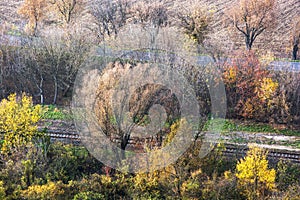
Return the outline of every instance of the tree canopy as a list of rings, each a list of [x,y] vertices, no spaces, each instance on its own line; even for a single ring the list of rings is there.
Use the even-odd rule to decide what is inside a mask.
[[[246,49],[250,50],[256,38],[264,32],[265,30],[273,28],[276,24],[276,15],[277,9],[275,0],[240,0],[237,4],[227,11],[227,16],[231,24],[244,36],[245,40]]]

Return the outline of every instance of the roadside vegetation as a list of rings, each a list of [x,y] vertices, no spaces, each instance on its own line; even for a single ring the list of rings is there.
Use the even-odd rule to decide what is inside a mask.
[[[283,161],[271,162],[267,160],[268,152],[255,146],[249,146],[249,150],[243,158],[227,158],[222,155],[223,143],[217,144],[205,158],[198,157],[202,142],[200,135],[195,135],[196,142],[174,163],[160,170],[150,170],[146,173],[123,173],[104,165],[93,157],[84,146],[52,141],[46,133],[47,127],[42,132],[38,126],[44,122],[51,127],[52,122],[71,121],[75,118],[69,108],[74,90],[76,77],[82,66],[91,63],[95,66],[102,66],[104,59],[96,54],[103,51],[112,55],[102,70],[101,79],[94,92],[96,99],[89,99],[87,95],[81,97],[92,102],[97,120],[104,133],[112,142],[117,138],[121,138],[121,142],[115,144],[124,150],[128,150],[132,132],[123,130],[120,121],[112,107],[113,89],[122,81],[122,75],[140,67],[162,61],[181,73],[194,90],[202,122],[196,125],[206,131],[209,124],[219,120],[212,113],[212,99],[209,88],[215,88],[224,84],[226,96],[218,102],[226,102],[226,117],[224,125],[219,130],[223,135],[240,132],[258,133],[300,137],[300,71],[293,71],[287,65],[280,71],[270,68],[272,61],[281,60],[299,62],[300,30],[300,5],[298,0],[292,0],[287,3],[275,0],[262,0],[216,1],[212,3],[205,0],[194,1],[190,0],[175,1],[123,0],[11,0],[0,3],[1,10],[10,10],[0,14],[0,199],[8,200],[13,199],[69,199],[78,200],[111,199],[244,199],[252,200],[274,199],[300,199],[300,165]],[[137,145],[136,149],[147,152],[162,148],[171,142],[185,119],[180,119],[179,100],[163,85],[147,84],[135,89],[129,103],[134,125],[147,126],[151,121],[149,114],[152,104],[158,104],[166,109],[166,122],[159,132],[154,135],[156,145],[148,144]],[[215,62],[209,65],[199,63],[194,59],[209,57]],[[284,145],[300,148],[299,140],[287,141]],[[95,74],[92,70],[80,84],[91,81]],[[231,140],[238,143],[248,143],[247,139],[238,137]],[[128,155],[124,154],[118,161],[122,162]],[[208,85],[208,78],[213,76],[212,84]],[[123,99],[119,99],[122,109],[125,105]],[[130,85],[123,84],[123,88],[130,90]],[[269,139],[267,144],[278,144]],[[154,158],[154,162],[161,162],[160,158]],[[120,116],[124,116],[120,108]]]
[[[284,127],[278,127],[278,124],[274,124],[274,125],[266,123],[259,123],[251,121],[239,120],[232,120],[226,119],[225,121],[224,119],[224,124],[221,130],[223,133],[238,132],[262,133],[269,133],[277,135],[294,136],[300,136],[300,134],[299,130],[295,130]],[[206,125],[204,126],[203,131],[207,131],[207,129],[212,120],[208,120]]]
[[[44,105],[43,107],[42,105],[42,110],[43,114],[42,115],[42,119],[51,120],[72,120],[73,118],[71,113],[70,110],[66,110],[66,109],[62,107],[58,107],[55,105]]]
[[[207,157],[201,159],[197,156],[199,148],[191,148],[175,163],[160,170],[146,173],[126,174],[116,171],[94,159],[84,147],[50,141],[45,135],[37,133],[35,120],[29,122],[28,126],[20,127],[13,137],[9,137],[11,131],[1,130],[4,135],[1,145],[0,169],[0,193],[2,199],[125,199],[167,199],[172,198],[195,199],[263,199],[271,197],[275,199],[299,199],[299,178],[300,172],[297,165],[281,161],[270,164],[266,159],[267,152],[255,146],[250,146],[247,155],[239,160],[226,159],[221,153],[222,145],[218,145]],[[17,102],[14,95],[7,100],[3,100],[0,105],[0,109],[7,109],[7,116],[12,112],[16,114],[22,114],[24,109],[31,110],[35,107],[25,95]],[[19,143],[15,138],[25,137],[21,133],[30,127],[33,136],[25,136],[26,142]],[[13,110],[5,105],[8,103],[19,109]],[[18,122],[6,121],[1,127],[11,124]],[[36,115],[28,115],[29,119],[35,119]]]

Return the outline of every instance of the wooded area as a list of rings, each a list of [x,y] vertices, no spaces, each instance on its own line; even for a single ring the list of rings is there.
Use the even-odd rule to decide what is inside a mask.
[[[200,131],[211,123],[217,123],[223,116],[221,111],[214,116],[212,89],[224,86],[225,98],[218,98],[219,106],[225,105],[226,119],[249,120],[256,123],[275,124],[295,132],[295,137],[299,137],[300,111],[300,69],[293,69],[288,66],[299,62],[300,28],[300,2],[296,0],[287,2],[279,0],[240,0],[236,1],[176,0],[11,0],[0,3],[0,199],[202,199],[299,199],[300,175],[299,165],[283,161],[269,162],[267,158],[268,151],[250,145],[246,157],[229,159],[222,155],[223,143],[213,146],[210,153],[204,158],[199,156],[204,141]],[[192,88],[197,104],[189,107],[190,111],[198,109],[199,121],[186,150],[175,162],[159,170],[151,170],[151,165],[147,172],[125,173],[105,165],[93,157],[93,153],[83,146],[52,141],[46,130],[38,130],[37,124],[46,119],[49,104],[68,107],[77,100],[79,93],[83,100],[79,106],[91,105],[93,114],[105,137],[124,152],[115,161],[130,169],[131,163],[124,164],[128,156],[129,142],[133,135],[133,126],[140,126],[146,136],[150,134],[145,127],[150,124],[161,129],[153,135],[156,145],[147,144],[135,149],[141,153],[155,152],[173,142],[176,136],[183,140],[190,137],[178,133],[179,128],[189,122],[183,115],[180,105],[182,99],[174,94],[182,88],[176,89],[180,81],[173,84],[174,89],[161,84],[150,83],[134,88],[129,82],[143,79],[145,75],[123,77],[145,67],[144,72],[151,77],[164,79],[163,75],[158,76],[154,66],[168,66],[186,80],[181,87]],[[91,119],[82,113],[74,113],[68,120]],[[160,116],[165,122],[150,118],[162,108],[166,111]],[[271,64],[278,61],[287,65],[283,70],[274,69]],[[158,165],[166,160],[154,156],[150,163]],[[133,121],[124,129],[123,118],[129,118]],[[116,88],[127,92],[116,97]],[[92,145],[101,139],[89,138]],[[91,81],[95,88],[85,88]],[[87,66],[94,70],[85,71]],[[113,104],[120,106],[115,109]]]

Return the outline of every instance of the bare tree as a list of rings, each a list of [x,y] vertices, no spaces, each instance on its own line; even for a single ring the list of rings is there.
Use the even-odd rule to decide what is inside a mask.
[[[154,0],[154,1],[145,0],[141,0],[134,3],[131,10],[132,14],[131,22],[141,25],[143,28],[147,29],[151,39],[152,48],[155,49],[156,42],[155,40],[161,28],[165,27],[168,25],[169,21],[169,11],[168,9],[165,1]]]
[[[232,8],[227,11],[227,17],[232,25],[244,36],[246,48],[249,50],[251,49],[254,42],[258,36],[268,29],[272,29],[276,24],[276,17],[277,11],[276,0],[239,0],[239,3],[235,4]]]
[[[23,90],[35,97],[40,97],[40,104],[49,103],[56,104],[58,99],[60,100],[64,97],[70,96],[78,68],[84,60],[85,56],[88,51],[88,43],[80,37],[74,34],[74,35],[67,37],[68,36],[60,37],[57,35],[48,36],[47,39],[41,37],[35,40],[28,40],[24,47],[20,47],[21,51],[21,55],[18,60],[20,70],[16,71],[17,74],[15,76],[18,80],[19,87],[25,85],[26,90]]]
[[[129,12],[130,2],[127,0],[94,0],[89,7],[90,13],[93,17],[93,21],[92,25],[89,25],[89,29],[90,29],[96,34],[98,39],[102,42],[105,38],[105,36],[109,36],[109,37],[114,35],[116,36],[121,28],[126,24],[127,20],[129,17]]]
[[[167,7],[163,1],[159,1],[157,0],[153,1],[145,0],[140,0],[142,1],[137,1],[132,7],[132,19],[133,23],[136,23],[141,24],[144,26],[150,26],[157,27],[157,28],[166,26],[168,24],[168,20],[169,16],[168,15],[169,11]]]
[[[38,43],[40,49],[37,55],[41,65],[42,65],[44,70],[47,72],[47,77],[49,81],[50,76],[53,82],[53,99],[52,103],[56,104],[59,93],[61,92],[61,96],[64,96],[71,90],[79,67],[84,60],[84,57],[87,52],[87,45],[82,41],[78,40],[78,38],[65,38],[59,39],[55,37],[51,39],[43,39],[39,45]]]

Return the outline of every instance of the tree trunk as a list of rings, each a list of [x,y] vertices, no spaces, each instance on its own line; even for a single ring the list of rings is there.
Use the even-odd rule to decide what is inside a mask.
[[[33,31],[33,36],[36,37],[37,37],[37,32],[38,24],[38,20],[36,17],[35,19]]]
[[[43,88],[42,90],[43,86],[43,78],[41,75],[41,79],[39,87],[40,93],[40,102],[43,106],[44,103],[44,101]]]
[[[58,85],[56,76],[55,75],[53,76],[54,82],[54,91],[53,104],[56,104],[57,100],[58,90]]]
[[[297,60],[297,55],[299,48],[298,49],[298,44],[294,44],[293,46],[292,59],[293,60]]]
[[[250,37],[251,36],[245,36],[246,49],[249,50],[251,50],[252,44]]]
[[[129,144],[130,135],[126,134],[125,133],[121,139],[121,147],[122,153],[121,158],[123,161],[126,157],[125,156],[125,150],[127,146],[128,142]]]

